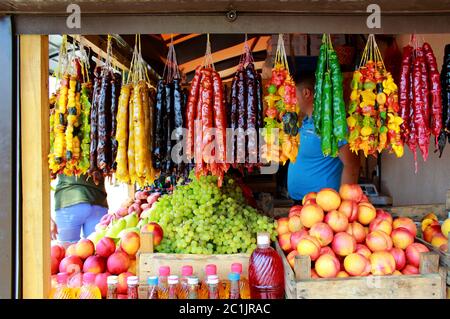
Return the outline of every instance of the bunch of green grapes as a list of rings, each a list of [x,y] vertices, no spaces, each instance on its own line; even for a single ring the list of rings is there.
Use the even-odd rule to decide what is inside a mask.
[[[221,189],[217,185],[217,176],[204,176],[199,179],[193,178],[191,183],[177,187],[172,194],[162,196],[154,206],[150,215],[150,221],[156,222],[164,229],[164,236],[162,242],[155,249],[160,252],[173,253],[216,254],[251,253],[256,247],[256,233],[261,232],[269,232],[274,241],[276,237],[275,224],[271,218],[259,214],[257,210],[246,204],[242,191],[231,178],[226,178]]]

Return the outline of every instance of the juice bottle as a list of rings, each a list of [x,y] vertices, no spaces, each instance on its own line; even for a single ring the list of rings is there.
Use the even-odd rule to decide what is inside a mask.
[[[107,277],[107,294],[106,299],[117,299],[117,292],[118,276],[113,275]]]
[[[249,282],[251,298],[254,299],[284,299],[284,270],[281,258],[275,250],[270,245],[270,238],[268,233],[259,233],[257,236],[257,247],[251,255],[249,263]]]
[[[147,282],[149,287],[148,288],[148,299],[159,299],[158,294],[158,277],[156,276],[149,276]]]
[[[205,268],[205,276],[204,280],[202,280],[199,291],[199,299],[208,299],[208,287],[206,281],[208,277],[209,276],[213,275],[217,275],[217,269],[216,265],[212,264],[208,264]]]
[[[231,272],[230,274],[229,272],[228,278],[230,282],[230,288],[229,299],[241,299],[240,294],[240,283],[239,285],[240,278],[240,274],[238,273]]]
[[[177,299],[178,295],[177,297],[178,290],[179,280],[178,276],[174,275],[172,275],[168,277],[168,299]]]
[[[131,276],[127,278],[127,284],[128,288],[127,293],[128,299],[138,299],[138,277],[136,276]]]
[[[99,288],[95,285],[95,280],[96,274],[87,272],[83,276],[83,284],[81,288],[80,289],[79,295],[79,299],[101,299],[101,292]]]
[[[198,284],[199,282],[197,277],[188,277],[187,281],[188,287],[188,299],[198,299]]]
[[[168,286],[168,277],[170,274],[170,267],[168,266],[161,266],[159,269],[159,275],[158,286],[159,290],[158,291],[159,299],[168,299],[168,295],[169,291]]]
[[[68,273],[59,273],[57,276],[57,285],[56,285],[54,293],[52,295],[52,299],[74,299],[73,292],[71,288],[67,286],[68,277],[69,277]]]
[[[188,291],[188,277],[192,276],[193,274],[193,270],[192,266],[187,265],[182,267],[182,277],[181,277],[179,290],[178,299],[187,299]]]
[[[241,298],[244,299],[250,299],[250,290],[248,280],[246,277],[242,276],[242,264],[240,263],[233,263],[231,266],[231,272],[239,273],[241,277],[240,278],[240,286]]]
[[[207,277],[208,293],[208,299],[219,299],[219,293],[218,289],[219,279],[217,275],[211,275]]]

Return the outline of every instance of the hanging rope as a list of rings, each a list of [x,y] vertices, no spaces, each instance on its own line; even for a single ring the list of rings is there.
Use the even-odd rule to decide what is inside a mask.
[[[212,56],[211,49],[210,36],[208,32],[207,37],[207,39],[206,50],[203,62],[203,66],[206,68],[211,68],[212,70],[216,70],[215,69]]]

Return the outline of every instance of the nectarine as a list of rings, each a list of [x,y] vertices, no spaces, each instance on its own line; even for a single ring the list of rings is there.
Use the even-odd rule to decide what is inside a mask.
[[[393,245],[396,247],[404,250],[405,249],[414,242],[414,236],[408,229],[401,227],[394,229],[391,234],[392,242],[393,240]]]
[[[323,221],[324,215],[324,213],[321,207],[316,204],[308,204],[303,207],[301,213],[300,217],[302,225],[305,227],[310,228],[315,224]]]
[[[316,201],[319,206],[325,211],[327,212],[338,209],[341,203],[341,199],[338,192],[337,192],[333,189],[329,188],[325,188],[323,189],[317,193]]]
[[[334,256],[330,254],[326,254],[319,256],[315,263],[315,270],[318,275],[323,278],[334,278],[340,270],[340,264],[337,258]]]
[[[326,246],[332,242],[333,238],[333,231],[330,226],[325,223],[321,222],[313,225],[309,231],[309,235],[310,235],[318,239],[322,247]]]
[[[339,193],[340,197],[344,200],[351,200],[356,202],[360,201],[363,195],[363,192],[361,188],[358,184],[343,184],[340,186]]]
[[[343,213],[336,210],[335,210],[328,212],[325,217],[324,222],[328,224],[335,233],[346,231],[348,227],[348,220],[347,216]]]
[[[335,253],[340,256],[346,256],[352,253],[356,250],[356,241],[354,237],[345,232],[340,232],[336,234],[335,235],[332,242],[332,248]]]
[[[417,229],[416,225],[412,219],[411,218],[403,217],[398,217],[400,218],[396,218],[393,222],[393,229],[396,229],[400,227],[403,227],[407,229],[412,233],[415,238],[417,234]]]

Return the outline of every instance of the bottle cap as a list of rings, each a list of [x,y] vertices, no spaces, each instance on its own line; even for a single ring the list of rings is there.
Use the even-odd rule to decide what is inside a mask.
[[[229,272],[228,279],[231,281],[236,281],[240,280],[240,275],[239,273],[231,272],[230,274]]]
[[[209,264],[207,265],[206,266],[205,271],[207,276],[212,275],[216,275],[217,273],[217,268],[215,264]]]
[[[88,272],[83,274],[83,282],[86,283],[93,283],[95,282],[96,274]]]
[[[159,275],[162,276],[169,276],[170,274],[170,267],[168,266],[161,266],[159,269]]]
[[[68,273],[66,272],[62,273],[58,273],[57,276],[57,282],[61,284],[63,284],[67,283],[67,281],[69,277]]]
[[[217,284],[219,283],[219,279],[217,275],[211,275],[207,277],[207,284]]]
[[[151,276],[149,277],[148,277],[147,281],[148,285],[152,285],[154,286],[158,285],[158,277],[156,276]]]
[[[257,236],[257,245],[270,245],[270,237],[268,233],[266,232],[262,232],[264,233],[258,233]]]
[[[182,267],[182,276],[192,276],[193,274],[193,267],[189,265],[186,265]]]
[[[107,284],[118,284],[118,276],[108,276],[107,279]]]
[[[131,276],[127,278],[127,284],[130,285],[137,285],[138,283],[138,277],[136,276]]]
[[[197,277],[188,277],[187,280],[188,285],[197,285],[199,281]]]
[[[178,276],[174,275],[170,275],[168,278],[168,284],[178,284],[179,281]]]
[[[242,272],[242,264],[240,263],[233,263],[231,266],[231,272],[235,272],[241,274]]]

